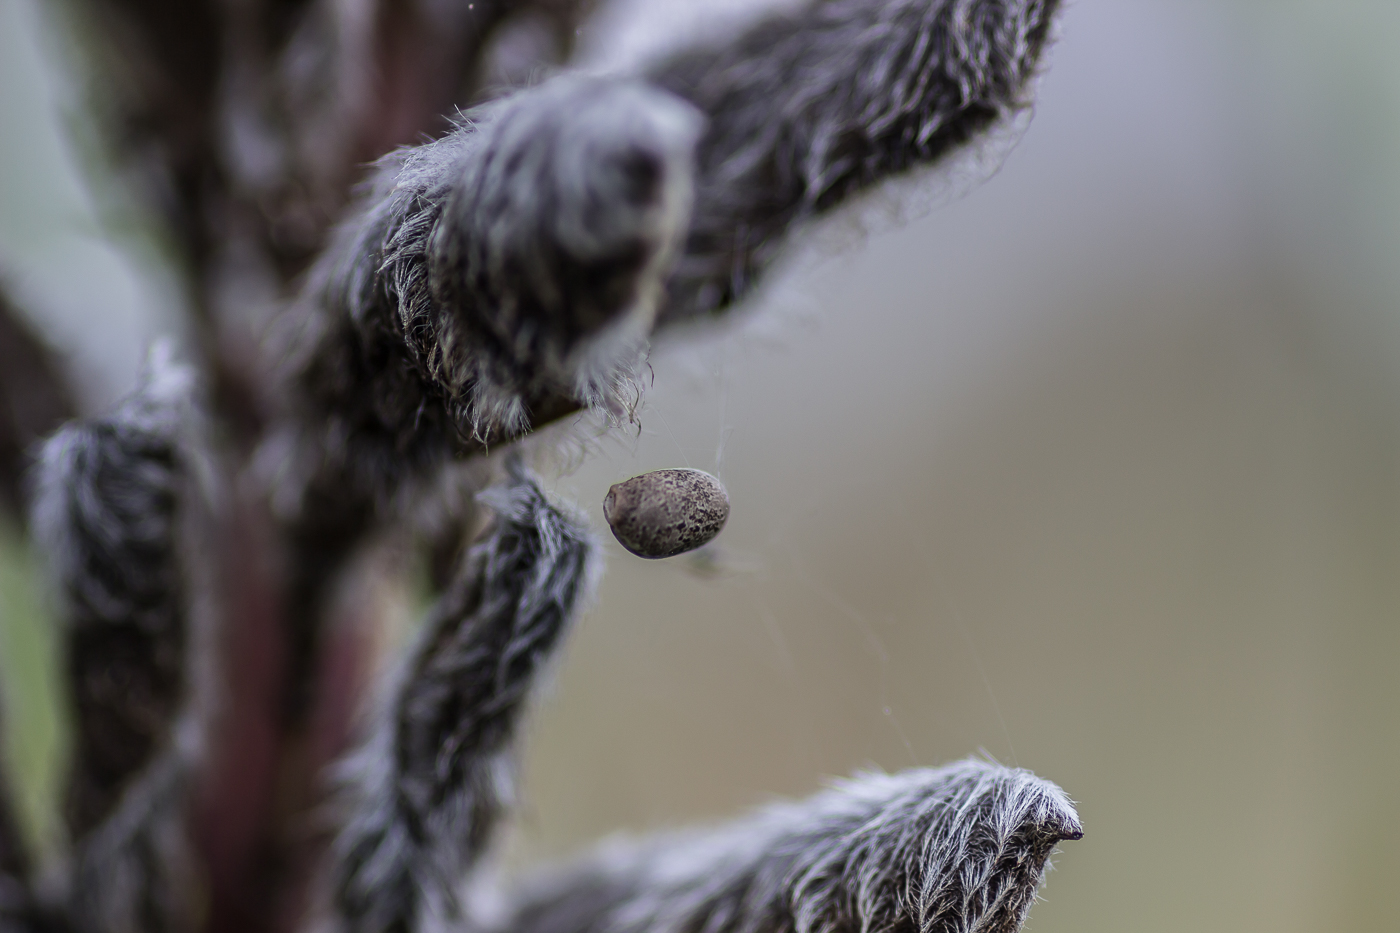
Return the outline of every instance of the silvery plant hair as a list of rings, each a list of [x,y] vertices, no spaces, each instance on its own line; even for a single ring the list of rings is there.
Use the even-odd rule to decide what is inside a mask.
[[[979,931],[1005,933],[1021,929],[1052,850],[1059,841],[1083,836],[1075,810],[1060,788],[1023,770],[971,760],[937,769],[916,769],[893,775],[872,773],[839,782],[806,801],[776,804],[730,825],[639,842],[614,842],[577,864],[535,881],[520,892],[502,929],[520,933],[681,933],[835,933],[847,930]]]
[[[242,3],[71,0],[95,24],[96,71],[111,80],[109,140],[150,180],[150,205],[182,248],[192,302],[192,364],[158,348],[134,393],[107,412],[70,421],[37,450],[30,530],[47,560],[58,600],[62,672],[75,725],[63,803],[66,843],[37,860],[0,792],[0,933],[1016,933],[1027,916],[1056,844],[1082,835],[1075,808],[1060,788],[1025,771],[982,761],[840,780],[807,800],[774,804],[724,825],[622,842],[502,886],[487,869],[496,830],[511,808],[513,759],[531,696],[590,599],[600,566],[593,532],[526,466],[526,434],[586,408],[615,424],[633,417],[651,340],[661,327],[715,317],[744,298],[796,230],[886,179],[932,164],[1026,105],[1058,0],[814,0],[622,75],[546,72],[565,60],[589,0],[246,0]],[[425,618],[399,663],[376,664],[375,579],[425,566]],[[15,393],[44,389],[48,407],[0,437],[0,479],[20,475],[27,426],[67,416],[61,366],[42,365],[24,380],[0,378],[0,410],[25,411]],[[552,74],[527,89],[487,94],[488,61],[510,53],[512,73]],[[550,38],[537,62],[523,51],[513,28]]]
[[[542,406],[562,398],[619,416],[627,414],[638,390],[633,378],[642,359],[671,262],[686,229],[691,204],[693,152],[700,125],[698,113],[675,97],[635,81],[565,76],[469,112],[454,131],[434,143],[397,152],[380,162],[362,211],[343,227],[313,275],[306,301],[312,329],[297,365],[297,396],[310,404],[296,428],[300,445],[320,439],[319,451],[356,486],[382,498],[404,473],[431,470],[460,450],[519,437]]]
[[[345,767],[350,811],[336,849],[335,900],[347,931],[417,930],[423,917],[461,921],[455,890],[479,858],[509,795],[510,748],[524,704],[540,669],[577,614],[591,587],[596,547],[585,524],[551,505],[518,460],[511,462],[509,481],[481,495],[495,513],[494,526],[464,555],[459,572],[431,614],[368,743]]]
[[[698,108],[709,120],[697,154],[696,204],[684,251],[670,278],[664,320],[714,313],[742,297],[774,256],[792,227],[889,177],[931,163],[1028,103],[1027,84],[1046,42],[1057,0],[818,0],[793,12],[766,19],[735,41],[680,53],[650,69],[650,79]]]
[[[213,585],[201,563],[200,544],[212,511],[210,467],[196,397],[195,371],[174,362],[167,346],[158,346],[136,391],[106,416],[69,423],[45,443],[39,456],[33,522],[55,581],[63,622],[63,653],[77,733],[63,810],[73,842],[73,867],[65,918],[77,929],[131,931],[185,928],[190,914],[189,844],[184,829],[188,775],[197,755],[200,708],[194,686],[210,648],[196,624],[202,611],[199,593]]]
[[[581,406],[620,416],[635,402],[635,372],[654,326],[720,311],[744,295],[796,226],[883,180],[934,161],[1028,103],[1027,86],[1047,37],[1057,0],[817,0],[796,12],[765,19],[729,43],[684,52],[657,63],[635,79],[561,77],[472,111],[443,139],[384,158],[356,214],[343,225],[304,292],[293,397],[303,401],[286,448],[300,453],[284,498],[295,512],[306,485],[327,474],[373,498],[469,450],[508,440]]]

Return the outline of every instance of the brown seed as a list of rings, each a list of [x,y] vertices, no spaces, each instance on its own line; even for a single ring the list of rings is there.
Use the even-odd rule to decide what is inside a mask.
[[[694,469],[665,469],[644,474],[612,486],[603,503],[604,515],[618,541],[631,553],[650,560],[670,557],[701,547],[718,535],[729,515],[729,500],[723,486],[711,475]]]

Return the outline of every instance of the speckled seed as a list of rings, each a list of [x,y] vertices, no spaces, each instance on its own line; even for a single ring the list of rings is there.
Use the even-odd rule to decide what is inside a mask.
[[[711,475],[694,469],[665,469],[644,474],[612,486],[603,503],[604,515],[618,541],[631,553],[647,559],[667,558],[699,548],[717,536],[729,516],[729,500],[723,486]]]

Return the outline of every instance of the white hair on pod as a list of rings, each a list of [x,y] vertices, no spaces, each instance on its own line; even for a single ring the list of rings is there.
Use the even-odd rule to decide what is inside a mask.
[[[455,579],[433,608],[418,644],[395,683],[364,748],[342,766],[348,807],[344,829],[336,844],[332,882],[335,913],[347,933],[381,933],[422,929],[424,923],[449,923],[463,916],[456,892],[485,849],[510,796],[512,747],[519,718],[542,667],[588,598],[596,575],[596,545],[585,523],[550,504],[518,460],[511,461],[509,482],[484,493],[481,500],[495,512],[495,523],[468,552]]]
[[[107,415],[70,422],[45,443],[40,457],[33,515],[37,539],[47,556],[62,611],[64,663],[70,675],[76,728],[64,813],[73,838],[66,917],[82,931],[125,933],[188,929],[197,913],[193,866],[185,822],[190,773],[200,755],[209,703],[213,642],[210,632],[214,585],[202,547],[209,541],[214,485],[194,369],[176,362],[170,344],[153,349],[138,388]]]
[[[940,768],[856,776],[804,801],[780,803],[725,826],[636,842],[615,842],[571,867],[526,885],[498,930],[502,933],[875,933],[892,930],[914,933],[1014,933],[1021,928],[1056,843],[1083,835],[1075,809],[1063,790],[1027,771],[971,760]]]

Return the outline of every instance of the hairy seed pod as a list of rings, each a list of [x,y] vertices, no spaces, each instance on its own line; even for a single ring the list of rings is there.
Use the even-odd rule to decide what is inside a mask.
[[[690,469],[666,469],[640,475],[611,487],[603,505],[604,515],[618,541],[631,553],[647,559],[666,558],[699,548],[717,536],[727,520],[730,508],[727,493],[716,478],[702,471]]]
[[[806,800],[771,805],[727,826],[632,842],[617,839],[573,865],[527,884],[514,900],[513,913],[499,928],[518,933],[666,933],[678,930],[723,930],[727,933],[772,933],[783,930],[902,930],[911,933],[1017,933],[1022,927],[1057,842],[1082,838],[1083,830],[1074,805],[1060,788],[1026,771],[974,760],[935,769],[918,768],[892,775],[868,773],[835,784]]]

